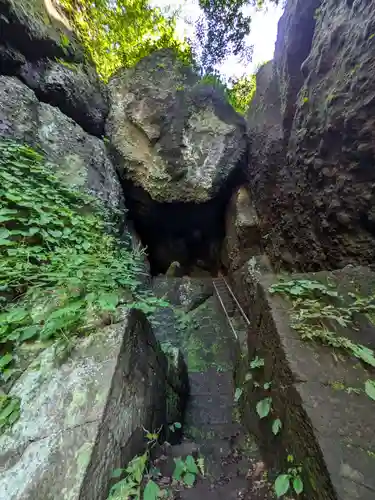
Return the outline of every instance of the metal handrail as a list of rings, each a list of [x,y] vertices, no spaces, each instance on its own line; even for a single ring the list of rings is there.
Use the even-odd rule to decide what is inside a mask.
[[[246,322],[249,327],[251,325],[250,321],[247,316],[236,297],[234,293],[227,282],[223,275],[220,274],[219,279],[223,280],[227,288],[235,302],[238,307],[239,311],[240,311],[243,318]],[[214,283],[215,289],[216,291],[216,287]]]
[[[214,280],[213,279],[213,284],[218,298],[222,308],[225,314],[229,324],[236,339],[238,340],[238,336],[236,331],[229,316],[224,304]]]

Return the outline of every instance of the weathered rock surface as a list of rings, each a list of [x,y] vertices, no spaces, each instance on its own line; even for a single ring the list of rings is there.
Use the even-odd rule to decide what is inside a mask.
[[[155,340],[151,328],[144,315],[132,310],[123,322],[106,328],[78,341],[69,358],[62,362],[56,361],[53,346],[42,352],[21,376],[12,388],[10,394],[21,397],[21,415],[19,421],[0,437],[0,500],[38,500],[42,498],[49,500],[103,500],[107,498],[112,470],[122,466],[143,450],[146,443],[142,427],[153,430],[171,422],[167,419],[167,408],[172,417],[182,421],[177,406],[182,395],[186,400],[186,394],[177,391],[186,389],[186,369],[177,354],[178,364],[173,359],[167,369],[167,360]],[[168,391],[174,394],[174,398],[167,400]],[[170,401],[176,401],[177,407],[170,407]],[[176,372],[176,366],[183,369],[180,373]]]
[[[262,236],[259,219],[252,202],[251,197],[247,189],[243,186],[234,192],[227,209],[225,238],[222,249],[222,263],[228,270],[232,271],[237,269],[251,257],[260,253],[261,249],[261,240]]]
[[[62,113],[57,108],[44,103],[40,103],[33,92],[16,78],[0,76],[0,137],[24,142],[37,148],[41,148],[52,168],[56,169],[64,182],[71,186],[81,186],[91,191],[112,207],[122,209],[124,204],[121,188],[114,168],[107,156],[104,144],[101,140],[86,133],[72,120]]]
[[[105,87],[99,81],[94,69],[87,64],[73,64],[52,62],[48,60],[41,60],[35,63],[28,62],[21,67],[18,75],[25,84],[33,89],[40,100],[56,106],[65,114],[70,117],[89,133],[101,137],[104,133],[104,124],[108,111],[108,105]]]
[[[93,66],[84,58],[82,49],[71,32],[67,20],[55,8],[52,0],[0,0],[0,74],[19,77],[27,86],[33,89],[40,100],[57,107],[91,134],[98,136],[104,135],[104,122],[108,112],[107,96],[104,87],[99,81]]]
[[[263,68],[259,74],[257,95],[249,112],[249,131],[252,144],[249,173],[249,179],[257,209],[271,236],[267,250],[275,263],[296,269],[317,270],[321,268],[335,268],[350,264],[372,264],[374,257],[373,191],[374,177],[372,166],[374,161],[373,114],[372,105],[375,93],[372,62],[375,42],[375,12],[371,1],[337,2],[333,0],[323,2],[290,0],[280,23],[273,67]]]
[[[83,62],[84,58],[82,50],[71,30],[68,21],[56,7],[54,0],[0,0],[0,45],[10,46],[17,50],[28,59],[36,60],[42,57],[55,58],[61,58],[72,61]]]
[[[243,163],[246,146],[244,121],[225,100],[224,96],[212,87],[199,83],[198,78],[191,70],[176,59],[171,51],[163,50],[143,59],[135,68],[120,71],[110,82],[110,112],[107,124],[108,135],[119,158],[121,174],[146,191],[153,200],[160,202],[182,201],[187,202],[203,202],[212,199],[228,182]]]
[[[244,420],[250,429],[257,434],[270,464],[275,464],[279,470],[287,470],[286,454],[293,454],[295,464],[301,464],[305,495],[308,500],[372,500],[375,494],[375,484],[373,451],[375,444],[373,420],[374,402],[364,392],[365,380],[374,378],[374,370],[338,350],[309,341],[303,341],[299,335],[290,325],[291,303],[279,295],[270,295],[269,286],[280,281],[274,274],[264,274],[262,269],[247,264],[233,275],[234,289],[251,323],[248,333],[248,359],[264,358],[264,368],[252,371],[259,388],[249,383],[242,407]],[[334,284],[339,294],[350,302],[348,291],[366,297],[374,290],[375,275],[366,268],[349,267],[340,271],[303,274],[294,277]],[[375,327],[366,317],[357,316],[354,324],[344,329],[340,328],[336,333],[374,350]],[[272,397],[272,418],[259,419],[255,411],[256,403],[266,397]],[[275,437],[272,432],[272,420],[279,417],[282,422],[281,432]],[[272,381],[271,389],[266,392],[262,388],[264,383]],[[247,361],[243,376],[249,370]]]
[[[109,85],[110,111],[106,124],[106,131],[126,196],[129,214],[144,245],[148,247],[152,274],[165,273],[172,261],[178,261],[186,273],[199,260],[202,264],[202,268],[208,270],[217,269],[220,259],[220,244],[224,234],[224,219],[225,207],[233,189],[242,179],[246,162],[247,148],[245,122],[231,107],[223,94],[213,87],[202,84],[190,68],[183,65],[170,50],[161,50],[143,59],[133,68],[120,71],[112,79]]]

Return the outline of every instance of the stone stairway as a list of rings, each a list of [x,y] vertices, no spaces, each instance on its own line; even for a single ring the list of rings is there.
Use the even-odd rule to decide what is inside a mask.
[[[184,426],[184,437],[181,444],[171,449],[170,453],[176,456],[179,450],[184,454],[184,449],[199,450],[199,454],[204,457],[206,471],[205,480],[200,480],[192,489],[182,489],[175,498],[186,500],[205,499],[261,499],[272,498],[269,486],[262,476],[263,464],[258,450],[252,437],[246,433],[236,417],[234,372],[240,351],[239,336],[234,325],[240,324],[237,306],[224,279],[170,278],[163,278],[154,279],[154,292],[160,297],[167,297],[173,305],[174,311],[170,310],[159,311],[154,319],[155,324],[154,329],[156,337],[163,342],[170,342],[180,348],[184,355],[188,366],[190,386],[190,398],[187,404]],[[182,310],[186,311],[182,328],[176,325],[175,316]]]

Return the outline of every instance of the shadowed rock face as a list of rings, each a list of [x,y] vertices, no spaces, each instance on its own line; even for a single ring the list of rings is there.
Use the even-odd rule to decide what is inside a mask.
[[[107,499],[113,470],[128,462],[145,447],[143,428],[154,429],[182,420],[181,408],[187,396],[188,384],[186,367],[178,350],[173,348],[164,354],[156,341],[150,325],[144,315],[132,309],[121,322],[99,330],[77,342],[73,354],[59,364],[52,345],[33,359],[33,350],[29,352],[29,365],[12,387],[10,394],[21,397],[22,404],[20,420],[10,430],[0,436],[0,484],[1,498],[36,500],[42,498],[66,500],[91,499],[103,500]]]
[[[177,260],[187,267],[195,260],[204,260],[206,267],[212,267],[218,264],[220,243],[224,233],[224,206],[229,199],[232,188],[240,182],[246,162],[247,150],[245,122],[226,101],[225,96],[215,88],[199,83],[198,77],[178,60],[170,50],[161,50],[144,59],[134,68],[121,71],[109,82],[110,111],[106,126],[116,164],[123,184],[129,210],[144,244],[148,245],[154,272],[165,272],[172,261]]]
[[[52,0],[0,0],[0,75],[16,76],[35,92],[39,100],[57,107],[64,113],[75,121],[90,134],[101,136],[104,132],[104,122],[108,111],[108,107],[105,89],[99,80],[93,66],[88,63],[82,49],[69,28],[68,22],[53,6]]]
[[[251,148],[249,180],[258,212],[268,228],[268,250],[274,262],[290,268],[305,269],[338,268],[350,263],[371,264],[375,255],[374,194],[374,132],[373,105],[375,93],[373,56],[375,44],[375,14],[372,1],[337,2],[332,0],[323,2],[290,0],[280,24],[274,62],[261,69],[258,78],[258,91],[250,110],[248,120]]]

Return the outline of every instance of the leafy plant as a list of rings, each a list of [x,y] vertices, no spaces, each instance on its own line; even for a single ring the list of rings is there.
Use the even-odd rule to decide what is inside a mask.
[[[303,482],[301,476],[302,468],[299,466],[296,466],[289,468],[286,474],[280,474],[276,479],[274,485],[275,491],[277,498],[279,498],[285,495],[292,488],[297,495],[301,494],[303,491]],[[294,457],[290,454],[287,459],[290,464],[294,461]]]
[[[326,345],[342,349],[369,365],[375,367],[375,356],[372,350],[345,337],[339,335],[328,327],[335,324],[341,327],[351,327],[354,315],[360,313],[365,314],[370,321],[374,321],[375,305],[375,296],[362,297],[352,293],[347,294],[353,301],[348,305],[332,285],[322,283],[318,281],[302,279],[295,279],[288,281],[282,281],[269,287],[270,294],[278,293],[286,296],[292,301],[291,318],[291,326],[301,334],[303,340],[317,340]]]
[[[256,410],[258,414],[261,419],[267,417],[271,411],[272,399],[270,396],[259,401],[256,406]]]
[[[143,500],[153,500],[158,498],[161,491],[159,486],[153,480],[149,478],[143,488],[144,478],[148,472],[148,464],[152,447],[157,443],[161,429],[156,432],[150,432],[144,428],[147,444],[146,451],[141,455],[135,456],[124,469],[117,469],[113,471],[112,478],[116,478],[125,477],[112,486],[108,499],[129,499],[133,498],[140,500],[142,487],[143,490]]]
[[[259,358],[257,355],[250,363],[250,368],[253,369],[263,367],[265,363],[264,358]]]
[[[182,424],[179,422],[174,422],[174,423],[169,425],[169,428],[171,432],[175,432],[176,430],[180,430],[182,428]]]
[[[184,485],[191,488],[194,484],[198,475],[201,472],[204,476],[204,467],[202,458],[197,463],[192,455],[188,455],[185,460],[178,458],[174,459],[175,463],[175,469],[173,474],[173,478],[177,481],[181,481]]]
[[[139,290],[139,276],[142,271],[142,253],[131,250],[115,236],[119,215],[91,196],[64,185],[45,163],[43,157],[30,147],[7,141],[0,141],[0,361],[0,375],[5,381],[15,372],[18,346],[23,343],[32,341],[49,342],[59,339],[67,343],[77,334],[86,334],[100,326],[111,323],[119,319],[125,310],[131,307],[139,308],[147,314],[167,303]]]
[[[0,434],[8,427],[14,424],[18,419],[20,415],[20,399],[17,397],[10,396],[3,394],[0,397]]]

